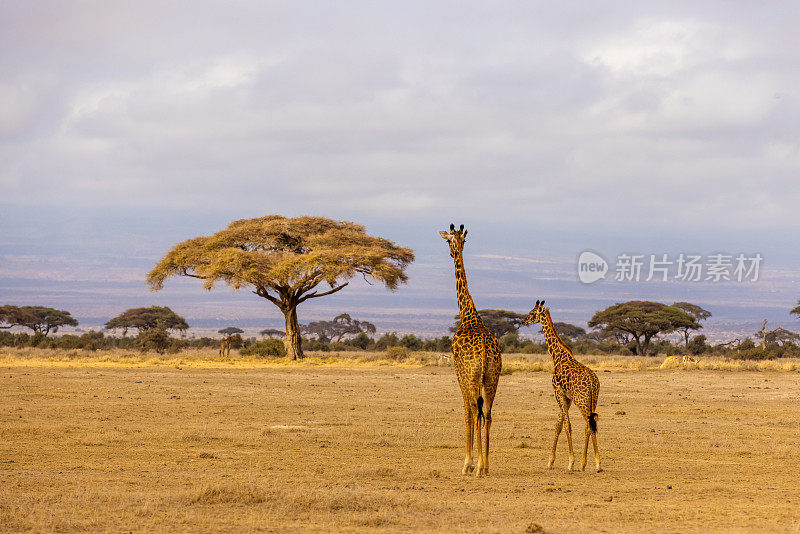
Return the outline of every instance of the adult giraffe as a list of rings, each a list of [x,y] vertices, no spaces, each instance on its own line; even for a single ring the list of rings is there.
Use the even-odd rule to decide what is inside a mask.
[[[491,411],[502,366],[499,342],[486,327],[478,314],[468,289],[463,259],[463,248],[467,233],[462,224],[457,231],[452,223],[449,232],[441,231],[440,235],[448,242],[451,256],[454,260],[457,296],[460,316],[460,323],[452,342],[454,364],[464,403],[466,430],[466,455],[462,474],[468,474],[474,470],[472,454],[473,434],[477,430],[478,463],[476,476],[488,475],[489,436],[492,419]],[[481,442],[481,423],[485,426],[485,444]]]

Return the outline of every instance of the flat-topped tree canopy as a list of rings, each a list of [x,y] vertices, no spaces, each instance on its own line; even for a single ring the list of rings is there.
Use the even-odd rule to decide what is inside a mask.
[[[231,336],[235,334],[241,334],[245,331],[237,327],[227,327],[219,330],[218,329],[218,333],[228,336]]]
[[[174,312],[168,307],[151,306],[147,307],[129,309],[118,316],[110,320],[105,324],[105,328],[111,330],[111,329],[122,328],[125,336],[129,328],[135,328],[140,332],[159,326],[168,330],[187,330],[189,326],[185,319]]]
[[[77,320],[71,316],[69,311],[56,309],[42,306],[23,306],[5,305],[0,308],[0,328],[10,328],[14,326],[21,326],[43,334],[48,335],[51,331],[55,333],[60,326],[76,326],[79,324]]]
[[[408,280],[404,270],[414,259],[413,251],[400,247],[386,239],[368,235],[364,226],[351,222],[309,216],[289,218],[277,215],[234,221],[226,228],[210,236],[193,238],[178,244],[148,273],[147,282],[155,290],[161,289],[169,276],[186,276],[202,279],[204,288],[211,289],[220,281],[236,289],[245,287],[279,307],[286,317],[286,353],[294,358],[302,356],[296,310],[297,305],[309,299],[333,294],[346,286],[350,278],[359,275],[381,282],[391,291]]]
[[[661,334],[668,334],[678,329],[687,327],[695,329],[699,328],[699,324],[692,316],[680,309],[662,303],[647,301],[628,301],[610,306],[604,310],[596,312],[588,323],[589,327],[598,327],[604,336],[617,336],[630,337],[635,342],[637,355],[647,355],[651,339]]]
[[[285,336],[285,331],[280,330],[276,329],[267,328],[260,331],[260,335],[269,337],[278,336],[282,337]]]

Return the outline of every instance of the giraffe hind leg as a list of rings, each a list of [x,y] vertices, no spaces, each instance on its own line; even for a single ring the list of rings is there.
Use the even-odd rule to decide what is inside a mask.
[[[462,474],[466,475],[471,473],[474,469],[472,456],[473,434],[473,415],[470,409],[469,405],[465,405],[466,438],[466,454]]]
[[[581,470],[584,471],[587,463],[588,448],[591,431],[587,420],[587,425],[585,433],[585,442],[584,446],[582,459]]]
[[[477,437],[478,459],[477,469],[475,473],[477,477],[483,476],[485,467],[481,430],[481,423],[483,418],[482,411],[482,407],[483,401],[482,397],[479,397],[475,409],[474,420],[475,418],[475,425]]]
[[[593,443],[593,447],[595,455],[596,470],[598,473],[603,471],[601,465],[600,458],[597,441],[597,435],[596,422],[597,414],[593,413],[590,417],[594,417],[595,422],[594,426],[591,430],[591,435]]]
[[[492,405],[495,392],[492,388],[488,390],[485,390],[486,397],[484,421],[486,434],[485,438],[483,474],[488,476],[489,470],[489,437],[492,420]]]

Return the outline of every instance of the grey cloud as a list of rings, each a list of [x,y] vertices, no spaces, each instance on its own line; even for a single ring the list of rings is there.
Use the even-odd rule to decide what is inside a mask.
[[[170,230],[145,252],[156,255],[172,241],[214,230],[228,219],[276,212],[291,215],[312,213],[362,221],[417,248],[432,246],[415,230],[459,219],[486,227],[483,254],[550,258],[608,239],[618,248],[646,241],[654,251],[681,238],[689,241],[752,232],[765,236],[764,247],[778,249],[788,229],[797,229],[800,103],[798,8],[794,3],[661,2],[611,3],[593,10],[584,5],[520,2],[497,5],[446,2],[352,3],[343,6],[326,3],[201,2],[71,3],[3,3],[0,12],[0,174],[3,206],[22,212],[68,206],[77,216],[100,207],[131,218],[158,218],[125,235],[141,244],[153,230]],[[26,233],[24,216],[2,219],[5,234]],[[101,231],[97,241],[114,239]]]

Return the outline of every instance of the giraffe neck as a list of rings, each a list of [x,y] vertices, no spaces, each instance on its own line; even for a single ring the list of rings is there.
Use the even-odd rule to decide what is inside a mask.
[[[467,324],[483,324],[478,314],[468,288],[462,253],[460,252],[454,257],[455,269],[456,285],[460,319],[462,325]]]
[[[549,311],[545,311],[544,316],[541,322],[543,331],[548,348],[548,351],[551,355],[556,373],[559,373],[563,366],[563,364],[574,360],[570,350],[563,342],[558,335],[554,327]]]

